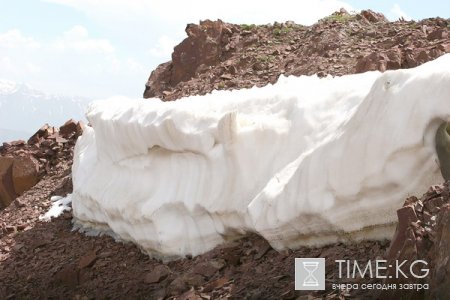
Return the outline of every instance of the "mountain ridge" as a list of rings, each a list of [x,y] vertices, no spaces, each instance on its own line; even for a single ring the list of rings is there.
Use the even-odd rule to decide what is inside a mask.
[[[344,8],[310,26],[303,26],[290,21],[265,25],[245,24],[240,25],[227,23],[220,20],[215,21],[205,20],[197,24],[188,24],[185,30],[187,37],[174,48],[171,61],[160,64],[150,75],[143,94],[144,98],[158,97],[166,101],[172,101],[190,95],[203,95],[214,90],[231,90],[276,83],[280,75],[290,76],[313,75],[321,76],[338,76],[375,70],[383,71],[415,67],[450,52],[450,19],[432,18],[416,21],[406,21],[402,19],[390,23],[382,14],[369,10],[364,10],[359,13],[349,14]]]
[[[62,125],[69,119],[85,120],[84,111],[89,99],[83,97],[48,94],[42,91],[35,89],[28,84],[20,83],[2,79],[0,82],[0,143],[20,139],[26,139],[34,132],[46,123]]]

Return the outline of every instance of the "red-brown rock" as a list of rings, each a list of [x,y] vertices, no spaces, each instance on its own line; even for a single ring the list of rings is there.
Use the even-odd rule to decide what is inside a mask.
[[[363,262],[378,259],[386,253],[387,241],[363,241],[355,243],[340,243],[318,248],[302,247],[298,249],[280,252],[271,250],[261,238],[251,235],[197,257],[167,263],[172,272],[166,277],[149,275],[160,262],[149,258],[133,245],[118,243],[108,236],[88,237],[71,231],[70,212],[48,223],[37,222],[38,216],[48,209],[51,195],[62,195],[71,191],[70,168],[73,147],[77,136],[63,137],[58,130],[47,129],[33,143],[15,142],[0,146],[0,156],[25,156],[29,154],[38,160],[42,179],[37,185],[0,213],[0,299],[90,298],[95,299],[128,298],[165,299],[172,295],[178,299],[200,297],[204,299],[293,299],[311,297],[327,299],[348,298],[346,292],[331,289],[330,283],[350,283],[338,279],[334,262],[338,259],[346,258]],[[170,61],[157,69],[148,84],[146,96],[152,95],[167,100],[174,100],[184,96],[208,93],[214,89],[237,89],[274,83],[280,75],[310,75],[317,74],[337,76],[353,73],[358,60],[372,53],[382,53],[386,70],[398,59],[387,56],[391,51],[400,53],[402,68],[409,68],[450,51],[449,38],[428,40],[427,35],[440,28],[448,32],[449,21],[437,18],[420,21],[370,22],[371,16],[352,15],[342,12],[312,26],[302,26],[289,22],[270,25],[225,25],[221,40],[222,48],[220,57],[214,65],[201,64],[190,79],[176,83],[171,82],[173,65]],[[405,231],[398,243],[401,251],[392,251],[398,258],[418,256],[431,263],[430,288],[439,292],[429,297],[444,299],[448,294],[448,235],[449,229],[443,230],[446,217],[436,218],[445,212],[449,190],[435,185],[421,199],[413,198],[404,205],[413,207],[415,215],[407,208],[401,213]],[[296,257],[326,257],[327,291],[302,292],[294,290],[293,262]],[[348,290],[349,298],[375,299],[374,290]],[[366,284],[381,283],[380,278],[352,278],[352,283]],[[103,249],[93,264],[89,251]],[[81,269],[77,258],[82,258],[87,266]],[[202,262],[212,265],[217,271],[209,267],[197,267]],[[45,237],[49,232],[53,232],[54,238]],[[431,200],[441,197],[445,200],[441,207],[441,200]]]
[[[189,24],[186,28],[187,38],[174,48],[174,52],[172,58],[173,67],[171,77],[171,82],[174,84],[188,80],[194,75],[197,68],[203,64],[207,66],[216,64],[220,57],[222,52],[221,40],[223,32],[223,22],[221,21],[214,22],[207,20],[199,23],[201,25]]]
[[[7,143],[3,143],[0,147],[0,210],[7,206],[17,197],[36,184],[44,175],[49,173],[57,166],[63,164],[70,164],[72,158],[73,148],[77,139],[83,133],[83,123],[70,120],[58,129],[47,124],[43,126],[26,142],[20,140]],[[55,189],[66,193],[71,187],[71,182],[69,179],[65,185]]]
[[[55,133],[58,130],[54,127],[52,127],[47,124],[46,124],[40,128],[36,133],[29,138],[28,143],[29,144],[34,144],[39,143],[43,140],[47,138],[49,136]]]
[[[394,265],[394,261],[408,261],[405,267],[407,269],[412,262],[416,260],[422,260],[426,262],[428,267],[430,271],[428,276],[424,278],[415,278],[411,276],[407,279],[403,278],[395,278],[395,270],[392,268],[388,270],[388,276],[393,277],[385,280],[387,283],[428,284],[431,288],[425,292],[424,290],[418,291],[413,290],[407,291],[388,291],[381,293],[380,299],[423,299],[425,296],[431,299],[443,299],[450,294],[450,254],[448,250],[450,246],[450,190],[447,182],[446,184],[433,186],[419,199],[415,197],[411,197],[406,200],[404,207],[398,210],[398,226],[387,255],[388,265]],[[416,274],[418,274],[421,270],[416,270]]]
[[[170,61],[165,63],[161,64],[153,71],[152,71],[147,83],[146,84],[144,94],[144,98],[150,98],[160,96],[161,93],[169,88],[171,69],[172,71],[172,65]]]
[[[95,262],[97,260],[97,256],[95,251],[90,251],[90,252],[86,254],[79,260],[78,264],[78,268],[81,269],[87,268],[92,266]]]
[[[446,30],[441,28],[433,31],[428,34],[427,39],[429,40],[446,39],[448,36],[448,30]]]
[[[190,24],[186,29],[188,37],[173,49],[172,61],[161,64],[151,74],[146,84],[144,98],[156,97],[168,101],[191,95],[203,95],[215,89],[225,90],[248,88],[275,83],[281,74],[298,76],[318,74],[321,78],[327,75],[337,76],[374,70],[381,71],[415,67],[450,52],[448,40],[449,28],[449,21],[439,18],[429,19],[416,22],[401,20],[391,23],[381,14],[368,10],[363,11],[359,14],[350,14],[343,9],[308,27],[289,22],[264,25],[243,24],[239,25],[230,24],[219,21],[204,21],[197,25]]]
[[[388,22],[388,21],[384,15],[380,13],[377,13],[371,10],[362,10],[360,14],[361,16],[370,22],[374,23],[379,22]]]
[[[18,157],[14,158],[12,176],[15,192],[20,195],[38,182],[38,174],[39,166],[36,160],[31,156],[26,157]]]
[[[59,131],[60,135],[66,138],[71,136],[72,134],[76,134],[78,129],[78,123],[76,122],[72,119],[70,119],[63,125],[59,128]]]
[[[17,196],[12,179],[13,162],[12,158],[0,157],[0,209],[1,209],[9,205]]]
[[[401,68],[402,64],[402,55],[399,49],[394,49],[381,53],[372,53],[365,57],[364,57],[357,62],[355,69],[355,73],[361,73],[369,71],[373,71],[377,70],[383,72],[387,70],[393,70]]]
[[[31,156],[26,156],[20,157],[0,157],[0,208],[8,206],[15,198],[33,186],[38,182],[38,173],[39,167],[37,161]]]
[[[450,294],[450,255],[449,251],[450,247],[450,206],[445,206],[440,213],[437,221],[435,243],[430,251],[429,257],[431,258],[430,264],[434,267],[430,275],[430,284],[429,295],[431,299],[446,299]]]
[[[160,65],[151,75],[146,85],[146,89],[143,96],[147,98],[161,94],[168,85],[174,85],[188,80],[195,76],[198,68],[202,66],[203,68],[217,64],[220,60],[223,49],[222,43],[227,41],[232,32],[230,25],[222,22],[221,20],[215,21],[205,20],[207,21],[201,21],[199,25],[192,24],[188,24],[185,30],[188,37],[175,47],[172,56],[172,62]]]
[[[165,279],[171,272],[169,268],[167,266],[163,265],[157,265],[147,274],[145,275],[144,282],[149,283],[147,284],[157,283]]]

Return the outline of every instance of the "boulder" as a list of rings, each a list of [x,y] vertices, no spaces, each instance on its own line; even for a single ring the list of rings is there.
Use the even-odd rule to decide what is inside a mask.
[[[395,48],[381,53],[374,52],[358,60],[355,69],[355,73],[361,73],[369,71],[373,71],[377,70],[383,72],[387,70],[394,70],[402,68],[402,52],[397,48]]]
[[[360,14],[361,17],[372,23],[383,22],[388,22],[388,20],[382,13],[378,13],[373,11],[369,9],[370,10],[362,10]]]
[[[7,206],[17,197],[33,186],[38,182],[39,175],[39,166],[37,161],[31,156],[26,156],[20,157],[0,157],[0,208],[3,208]]]
[[[15,157],[13,163],[12,176],[15,192],[20,195],[27,190],[33,186],[38,182],[38,176],[39,166],[37,161],[31,156],[25,157]]]
[[[59,133],[62,137],[67,138],[69,138],[72,134],[76,134],[77,133],[78,123],[72,119],[70,119],[59,128]]]
[[[207,66],[217,64],[222,53],[222,47],[221,42],[223,33],[229,31],[224,31],[224,23],[220,20],[216,22],[208,20],[200,22],[200,25],[188,24],[185,30],[188,36],[184,41],[175,47],[172,56],[173,67],[171,77],[171,81],[174,85],[182,81],[186,81],[193,77],[198,67],[203,64]]]
[[[13,159],[8,157],[0,157],[0,209],[3,209],[17,197],[12,180]]]
[[[149,98],[157,96],[164,98],[161,94],[167,89],[176,85],[181,82],[185,82],[195,76],[199,67],[206,68],[210,66],[216,65],[220,62],[224,45],[232,34],[231,25],[225,23],[220,20],[216,21],[205,20],[201,21],[199,25],[193,24],[188,24],[185,30],[188,37],[175,47],[172,56],[172,61],[160,65],[152,72],[148,80],[144,94],[144,98]]]

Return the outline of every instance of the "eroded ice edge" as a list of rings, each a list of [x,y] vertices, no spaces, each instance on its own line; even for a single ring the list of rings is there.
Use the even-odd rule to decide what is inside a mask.
[[[52,196],[50,199],[52,204],[51,205],[48,211],[44,214],[39,216],[39,220],[41,221],[50,222],[52,218],[56,218],[60,216],[66,211],[70,211],[71,209],[71,194],[67,194],[66,197],[58,196]]]
[[[280,77],[278,84],[244,90],[214,92],[210,95],[189,97],[173,102],[163,102],[157,99],[141,100],[111,99],[92,103],[86,114],[93,128],[87,127],[76,145],[73,169],[73,214],[78,225],[95,229],[111,230],[123,240],[132,241],[149,253],[166,256],[195,255],[203,253],[231,237],[249,232],[255,232],[267,239],[275,249],[293,248],[303,245],[320,245],[340,241],[391,238],[396,220],[396,212],[408,195],[421,195],[430,185],[442,182],[434,146],[434,136],[439,123],[450,118],[450,54],[413,69],[359,74],[334,78],[300,77]]]

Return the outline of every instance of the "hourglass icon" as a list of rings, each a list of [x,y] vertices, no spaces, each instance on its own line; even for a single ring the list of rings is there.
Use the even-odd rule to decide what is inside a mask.
[[[295,290],[325,290],[325,258],[295,258]]]
[[[302,263],[304,268],[308,273],[303,282],[303,286],[308,287],[315,287],[319,286],[319,282],[317,279],[313,274],[317,269],[319,264],[319,262],[315,261],[303,261]]]

